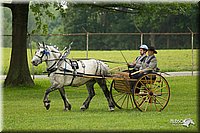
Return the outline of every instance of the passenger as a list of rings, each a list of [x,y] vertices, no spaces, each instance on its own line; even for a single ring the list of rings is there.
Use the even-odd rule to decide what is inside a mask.
[[[143,45],[145,44],[142,45],[139,47],[140,51],[140,56],[136,57],[136,59],[132,62],[134,63],[128,64],[129,69],[130,68],[133,68],[133,70],[130,70],[130,73],[134,72],[139,70],[142,64],[142,62],[144,62],[147,56],[146,53],[148,49],[147,45]]]

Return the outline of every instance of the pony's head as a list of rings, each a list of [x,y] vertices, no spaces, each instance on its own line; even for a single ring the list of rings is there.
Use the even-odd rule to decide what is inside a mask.
[[[57,58],[58,60],[61,54],[58,50],[58,49],[52,46],[46,45],[44,43],[40,44],[42,43],[38,43],[38,48],[36,52],[35,53],[35,54],[32,59],[31,62],[34,66],[36,66],[40,64],[44,61],[52,60],[54,59],[56,60]]]

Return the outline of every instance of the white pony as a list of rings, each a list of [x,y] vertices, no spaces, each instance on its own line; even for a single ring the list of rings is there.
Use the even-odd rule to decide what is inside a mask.
[[[49,93],[53,91],[58,89],[64,102],[64,110],[71,110],[71,106],[69,102],[66,97],[65,93],[64,86],[80,86],[84,84],[86,84],[87,89],[89,95],[81,107],[81,110],[84,110],[88,108],[91,101],[95,94],[94,88],[94,84],[97,82],[102,89],[106,98],[107,98],[108,103],[110,111],[114,111],[114,105],[111,99],[109,90],[108,89],[106,85],[106,82],[104,78],[85,78],[80,76],[83,75],[97,75],[106,76],[108,73],[108,66],[101,61],[93,59],[81,60],[73,61],[65,57],[70,53],[70,48],[68,48],[64,55],[56,48],[52,46],[47,45],[38,43],[38,49],[35,54],[31,62],[35,67],[43,62],[46,62],[48,75],[49,75],[50,79],[52,85],[46,90],[45,95],[43,101],[45,106],[47,110],[50,108],[50,100],[48,99]]]

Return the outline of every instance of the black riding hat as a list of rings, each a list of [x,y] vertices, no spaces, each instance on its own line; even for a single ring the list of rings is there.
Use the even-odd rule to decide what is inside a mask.
[[[155,48],[156,47],[150,46],[149,45],[148,51],[154,51],[155,54],[157,54],[157,52]]]

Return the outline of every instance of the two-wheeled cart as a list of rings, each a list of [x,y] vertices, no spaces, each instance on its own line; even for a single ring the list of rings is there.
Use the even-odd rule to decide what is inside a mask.
[[[120,109],[131,109],[135,108],[135,106],[141,111],[151,111],[149,110],[161,111],[166,107],[169,101],[170,95],[170,88],[168,83],[166,79],[160,73],[154,72],[156,73],[151,73],[145,74],[141,77],[138,79],[133,79],[128,76],[124,76],[124,74],[118,73],[117,76],[119,78],[115,79],[113,78],[110,89],[111,95],[111,97],[116,106]]]

